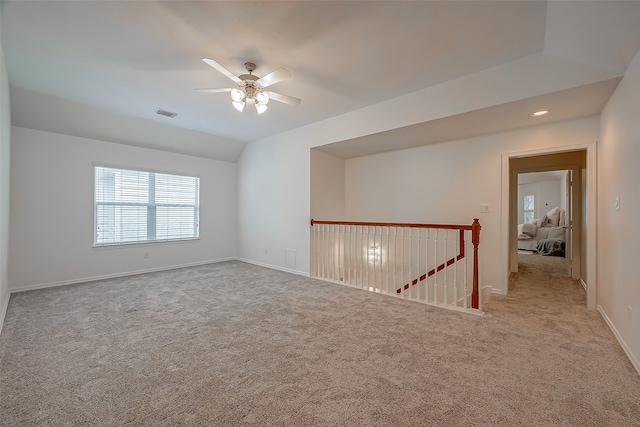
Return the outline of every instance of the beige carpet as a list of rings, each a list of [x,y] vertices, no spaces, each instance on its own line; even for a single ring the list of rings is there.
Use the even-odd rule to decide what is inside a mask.
[[[483,317],[454,312],[237,262],[231,262],[15,294],[11,299],[0,342],[0,426],[167,426],[315,425],[454,426],[640,426],[640,379],[599,314],[585,308],[585,293],[577,282],[553,276],[563,271],[559,266],[540,266],[541,256],[523,256],[523,272],[515,275],[509,296],[494,298]]]

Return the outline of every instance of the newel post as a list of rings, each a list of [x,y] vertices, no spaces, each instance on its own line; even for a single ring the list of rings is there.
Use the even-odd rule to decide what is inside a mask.
[[[472,299],[471,304],[472,308],[478,309],[479,307],[478,273],[479,268],[478,263],[478,249],[480,238],[480,234],[481,226],[478,218],[474,218],[472,226],[472,230],[473,256],[473,284]]]

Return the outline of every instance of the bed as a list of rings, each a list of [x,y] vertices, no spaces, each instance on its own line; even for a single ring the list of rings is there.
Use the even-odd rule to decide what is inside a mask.
[[[564,209],[554,208],[541,218],[535,219],[528,223],[518,225],[518,250],[535,251],[543,255],[564,255],[564,245],[566,238],[565,213]]]

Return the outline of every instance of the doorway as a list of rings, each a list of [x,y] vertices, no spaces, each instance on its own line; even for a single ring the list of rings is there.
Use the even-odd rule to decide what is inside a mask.
[[[571,211],[567,226],[571,237],[567,241],[565,251],[569,252],[571,260],[570,269],[570,274],[573,279],[580,279],[584,276],[586,269],[586,251],[583,242],[586,232],[586,210],[582,200],[586,201],[586,186],[583,186],[587,164],[587,149],[561,152],[549,154],[539,154],[511,156],[505,158],[508,171],[507,209],[508,225],[507,233],[508,239],[508,254],[509,272],[518,272],[518,232],[518,199],[517,195],[518,185],[518,175],[527,173],[566,170],[570,170],[572,179],[570,184],[571,188],[570,201]],[[588,292],[588,302],[589,300],[595,309],[595,294],[593,288],[590,293],[584,280],[583,284]]]
[[[499,282],[502,289],[507,289],[510,275],[517,267],[517,214],[511,212],[517,212],[516,194],[511,194],[517,191],[517,173],[512,173],[512,167],[520,166],[524,167],[528,166],[527,159],[533,160],[537,158],[542,158],[536,166],[545,166],[544,157],[548,155],[560,155],[565,153],[582,152],[582,156],[586,157],[585,166],[579,176],[582,184],[581,189],[581,215],[585,220],[581,222],[581,262],[580,283],[587,291],[587,307],[593,310],[597,309],[596,298],[597,283],[596,270],[596,259],[597,255],[596,234],[597,213],[596,196],[597,189],[596,172],[596,140],[569,146],[540,148],[502,154],[502,182],[501,215],[504,219],[501,223],[501,258],[500,263],[503,267],[504,275]],[[510,163],[516,159],[524,162],[519,165]],[[525,170],[524,172],[532,172],[536,170]],[[574,241],[571,247],[575,247]]]
[[[517,207],[518,238],[517,242],[518,252],[518,272],[524,264],[531,265],[543,265],[564,266],[562,276],[567,277],[572,277],[572,258],[571,243],[574,235],[582,230],[571,230],[572,194],[572,169],[518,173]]]

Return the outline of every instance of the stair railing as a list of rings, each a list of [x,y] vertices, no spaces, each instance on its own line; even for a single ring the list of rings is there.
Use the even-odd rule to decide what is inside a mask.
[[[480,309],[480,301],[478,277],[478,251],[481,226],[477,217],[471,225],[429,224],[375,222],[331,221],[311,220],[312,231],[311,258],[311,276],[317,278],[371,291],[449,308]]]

